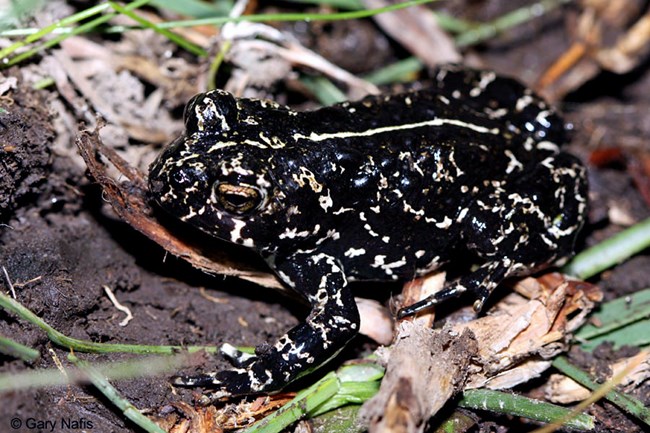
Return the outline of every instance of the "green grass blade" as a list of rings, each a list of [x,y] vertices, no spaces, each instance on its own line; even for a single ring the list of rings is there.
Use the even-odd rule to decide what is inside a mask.
[[[314,96],[321,104],[328,106],[346,100],[346,95],[334,85],[331,81],[324,77],[320,77],[305,76],[301,77],[300,81]]]
[[[364,77],[365,80],[377,85],[383,85],[398,82],[406,82],[413,81],[417,73],[421,71],[424,66],[420,60],[415,57],[409,57],[372,72]]]
[[[466,408],[491,411],[497,413],[523,417],[530,419],[548,423],[566,419],[563,425],[570,428],[583,431],[594,430],[594,420],[591,416],[584,414],[579,414],[571,418],[572,410],[549,403],[536,400],[514,394],[504,392],[482,389],[480,390],[468,390],[464,392],[458,406]]]
[[[100,13],[108,7],[107,3],[106,4],[97,5],[75,14],[64,18],[52,24],[37,30],[33,33],[26,37],[23,41],[19,41],[0,51],[0,59],[6,64],[5,57],[22,47],[37,41],[47,35],[51,34],[57,29],[71,25]]]
[[[234,2],[227,0],[221,0],[214,2],[209,2],[198,0],[185,0],[181,1],[175,0],[151,0],[151,6],[155,6],[159,9],[164,9],[178,13],[186,16],[199,18],[213,16],[226,16],[232,8]]]
[[[491,22],[480,24],[469,30],[459,35],[455,39],[457,46],[462,47],[471,46],[492,38],[504,31],[511,28],[536,18],[558,7],[571,1],[572,0],[542,0],[533,4],[515,10],[498,18]]]
[[[650,289],[646,289],[608,302],[601,305],[598,311],[593,314],[591,322],[598,323],[598,326],[589,323],[581,327],[579,331],[575,334],[575,338],[579,340],[588,340],[603,336],[613,331],[624,327],[633,323],[650,317]]]
[[[475,28],[481,24],[475,22],[457,18],[453,16],[447,14],[443,12],[434,12],[435,19],[440,27],[444,30],[451,33],[462,33],[467,32]]]
[[[280,22],[303,21],[311,22],[314,21],[327,21],[348,20],[365,18],[384,13],[415,6],[434,2],[439,0],[411,0],[404,2],[395,4],[385,7],[380,8],[336,13],[287,13],[248,15],[236,17],[217,17],[194,20],[172,21],[159,24],[160,28],[187,27],[191,27],[199,25],[222,25],[229,22],[260,22],[275,21]]]
[[[293,400],[274,413],[240,433],[278,433],[295,422],[306,416],[313,417],[344,405],[353,403],[360,404],[376,394],[379,386],[379,381],[384,373],[384,368],[371,362],[364,362],[357,364],[343,366],[335,372],[330,372],[315,384],[298,393]]]
[[[313,385],[297,394],[293,400],[274,413],[259,421],[252,426],[240,432],[242,433],[278,433],[303,417],[310,411],[319,406],[332,397],[340,390],[340,383],[334,372],[330,372],[324,377]]]
[[[650,218],[645,220],[578,254],[566,265],[563,268],[563,272],[581,279],[587,279],[617,264],[642,251],[650,246]]]
[[[360,409],[361,405],[348,405],[335,411],[331,411],[310,419],[310,424],[313,424],[313,432],[325,433],[362,433],[367,431],[367,428],[358,422],[358,413]]]
[[[186,365],[187,355],[178,355],[170,357],[148,357],[144,359],[102,363],[95,367],[105,378],[112,380],[120,380],[147,377],[177,372],[181,368]],[[86,374],[76,369],[67,369],[65,375],[57,368],[52,368],[0,374],[0,392],[13,392],[25,389],[67,385],[73,383],[88,383]]]
[[[37,40],[51,33],[54,29],[68,25],[89,17],[96,15],[110,6],[106,3],[88,9],[72,16],[64,18],[34,34],[29,36],[23,41],[14,44],[6,49],[0,51],[0,58],[4,67],[12,66],[46,49],[56,45],[71,36],[88,32],[115,17],[117,13],[107,14],[94,19],[71,30],[69,33],[61,34],[25,52],[8,59],[5,57],[21,47]],[[126,10],[136,9],[146,4],[152,0],[137,0],[125,6]]]
[[[617,350],[624,346],[634,346],[641,347],[650,345],[650,319],[646,319],[615,330],[601,336],[590,339],[585,342],[580,344],[580,349],[587,351],[592,351],[597,347],[604,342],[613,342],[613,350]]]
[[[189,52],[200,57],[207,56],[207,51],[200,47],[190,42],[184,38],[166,29],[162,28],[114,2],[110,1],[109,3],[113,9],[122,14],[127,16],[140,24],[144,27],[152,30],[162,35]]]
[[[161,23],[157,26],[130,15],[143,26],[153,28],[159,31],[164,29],[202,25],[220,25],[230,22],[238,22],[247,21],[251,22],[274,21],[312,21],[316,20],[325,21],[353,19],[363,18],[413,6],[432,2],[438,0],[413,0],[381,8],[337,13],[318,14],[310,13],[295,13],[252,15],[233,17],[218,17]],[[75,28],[71,28],[69,32],[62,33],[43,43],[11,58],[6,58],[18,49],[53,33],[57,30],[98,14],[110,6],[107,2],[63,19],[51,25],[39,30],[7,48],[0,51],[1,67],[7,67],[17,64],[46,49],[56,45],[70,36],[81,34],[91,31],[115,17],[117,13],[106,14],[94,19]],[[206,55],[202,49],[175,35],[169,33],[165,35],[197,55]],[[138,8],[153,0],[137,0],[122,7],[116,7],[124,11],[130,11]],[[106,31],[124,31],[130,27],[116,26]]]
[[[331,398],[308,413],[309,418],[315,417],[341,407],[351,404],[361,404],[373,397],[379,390],[380,382],[384,375],[384,368],[372,362],[364,362],[356,364],[347,365],[340,368],[336,372],[340,385],[338,392]]]
[[[145,416],[134,406],[127,400],[121,396],[117,390],[94,368],[86,362],[79,359],[73,355],[68,356],[70,361],[87,374],[94,386],[130,420],[146,431],[152,433],[167,433],[163,429],[154,422]]]
[[[288,3],[302,4],[335,7],[333,8],[348,10],[360,10],[365,9],[363,3],[359,0],[287,0]]]
[[[646,408],[641,401],[611,389],[605,396],[606,399],[628,413],[634,416],[646,424],[650,426],[650,408]],[[592,380],[588,373],[573,365],[566,358],[561,356],[556,358],[551,365],[556,369],[587,388],[594,391],[603,385]]]
[[[37,350],[27,346],[5,337],[0,336],[0,353],[17,358],[21,359],[28,362],[32,362],[40,357],[40,352]]]
[[[189,352],[195,352],[201,350],[211,353],[216,353],[218,348],[210,346],[193,346],[185,348],[180,346],[150,345],[120,344],[100,343],[75,339],[64,335],[52,327],[39,317],[18,302],[3,293],[0,293],[0,306],[13,313],[43,330],[51,341],[56,345],[80,352],[103,353],[123,353],[146,354],[174,354],[185,349]]]

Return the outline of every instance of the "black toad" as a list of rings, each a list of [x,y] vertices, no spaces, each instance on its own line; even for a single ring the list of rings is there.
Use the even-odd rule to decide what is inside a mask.
[[[587,195],[585,169],[576,158],[559,150],[565,139],[563,121],[550,106],[518,82],[487,72],[451,66],[438,70],[434,88],[389,96],[373,96],[309,112],[296,112],[268,101],[237,99],[220,89],[195,96],[187,105],[185,116],[186,132],[165,149],[150,169],[150,189],[156,201],[172,214],[214,236],[258,250],[285,284],[308,299],[312,309],[308,318],[273,344],[248,357],[230,350],[238,368],[193,378],[178,378],[177,383],[216,387],[215,397],[275,391],[332,357],[357,333],[360,318],[347,281],[358,280],[408,280],[436,269],[459,251],[470,250],[485,261],[477,270],[449,284],[440,294],[400,311],[401,315],[414,313],[439,301],[470,290],[476,297],[475,308],[479,310],[490,293],[504,278],[528,274],[569,258],[585,216]]]

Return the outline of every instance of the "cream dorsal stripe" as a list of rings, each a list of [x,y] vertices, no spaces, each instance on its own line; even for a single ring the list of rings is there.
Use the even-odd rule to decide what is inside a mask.
[[[320,134],[313,132],[308,136],[298,133],[293,135],[294,140],[305,139],[318,142],[330,139],[343,138],[365,137],[379,134],[392,132],[401,130],[414,129],[423,127],[451,125],[469,129],[480,133],[498,135],[500,132],[498,128],[488,128],[470,123],[463,122],[456,119],[436,118],[431,120],[414,123],[389,126],[370,129],[362,131],[349,131],[333,133],[326,133]]]

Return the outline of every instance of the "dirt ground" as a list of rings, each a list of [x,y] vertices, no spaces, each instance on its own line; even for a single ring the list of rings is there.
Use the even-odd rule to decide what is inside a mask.
[[[0,263],[3,292],[12,281],[17,300],[62,333],[75,338],[103,342],[177,345],[217,345],[225,342],[246,347],[272,341],[300,320],[307,311],[301,304],[260,286],[233,278],[208,276],[175,257],[118,219],[102,198],[102,190],[85,176],[85,166],[76,154],[74,139],[82,122],[93,122],[95,107],[81,110],[82,92],[75,88],[75,80],[62,80],[44,90],[32,90],[33,77],[47,76],[52,58],[63,64],[62,54],[41,56],[25,64],[1,71],[0,82],[16,80],[0,101],[0,183]],[[577,247],[579,251],[650,215],[647,193],[650,170],[650,99],[650,72],[647,59],[623,75],[602,70],[569,92],[558,102],[574,129],[571,150],[589,165],[591,206],[589,220]],[[579,10],[571,8],[553,12],[469,51],[467,55],[479,59],[484,66],[534,84],[546,68],[568,50]],[[138,431],[91,386],[64,386],[15,392],[1,395],[0,431],[47,431],[44,427],[11,429],[10,420],[78,420],[87,432]],[[338,63],[358,73],[358,66],[348,61],[378,51],[367,71],[404,55],[403,49],[384,35],[370,20],[355,22],[285,26],[325,55],[347,59]],[[145,168],[164,143],[170,141],[181,128],[182,105],[193,92],[192,87],[177,90],[173,98],[166,88],[165,117],[153,117],[161,126],[148,142],[131,130],[128,138],[116,134],[107,140],[135,164]],[[35,368],[54,368],[57,361],[69,366],[66,351],[49,343],[45,333],[0,309],[0,334],[39,350],[42,357],[31,363],[0,355],[0,373],[16,373]],[[192,402],[196,391],[171,387],[167,375],[113,382],[118,391],[138,408],[160,408],[176,401]],[[644,253],[595,278],[609,300],[650,286],[650,257]],[[593,410],[607,413],[608,425],[598,425],[599,432],[642,431],[642,427],[607,403]],[[468,18],[485,20],[503,13],[498,1],[469,1],[454,8]],[[141,49],[146,42],[114,37],[106,43],[96,34],[90,43],[102,46],[102,50]],[[501,431],[513,421],[481,413],[477,431]],[[104,293],[107,285],[134,316],[128,326],[119,326],[123,317]],[[344,54],[330,46],[354,31],[362,32],[365,43],[347,44]],[[228,365],[220,356],[203,355],[195,360],[211,371]],[[114,362],[137,357],[114,354],[82,355],[91,362]],[[335,362],[340,362],[370,343],[360,337]],[[400,287],[380,285],[382,293],[370,295],[386,302]],[[159,45],[139,54],[155,57],[170,46],[149,35]],[[288,103],[301,100],[285,86],[274,90]],[[619,36],[614,25],[603,37],[603,45]],[[155,85],[139,77],[146,95],[152,95]],[[192,63],[186,52],[180,55],[184,62]],[[614,157],[602,158],[604,148]],[[63,3],[68,12],[74,2]],[[361,290],[372,290],[373,286],[366,284]],[[72,89],[77,94],[61,96]],[[191,71],[202,70],[193,63]]]

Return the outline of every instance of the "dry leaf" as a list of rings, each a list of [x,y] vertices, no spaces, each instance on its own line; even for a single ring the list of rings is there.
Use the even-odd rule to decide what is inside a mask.
[[[605,380],[610,380],[628,368],[632,367],[621,381],[620,385],[624,391],[630,393],[650,378],[650,350],[645,349],[633,356],[619,360],[612,364],[610,369],[611,373]],[[554,374],[545,387],[545,396],[547,400],[557,403],[565,404],[569,404],[584,400],[591,395],[591,391],[568,377],[558,374]]]

